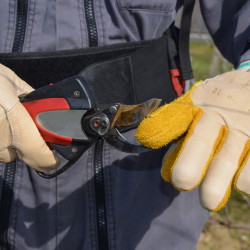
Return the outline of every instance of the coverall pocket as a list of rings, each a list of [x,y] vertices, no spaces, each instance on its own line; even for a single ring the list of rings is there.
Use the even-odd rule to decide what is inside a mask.
[[[176,3],[175,1],[157,0],[116,0],[118,4],[121,9],[140,10],[146,10],[144,11],[150,10],[148,11],[166,12],[174,11]]]

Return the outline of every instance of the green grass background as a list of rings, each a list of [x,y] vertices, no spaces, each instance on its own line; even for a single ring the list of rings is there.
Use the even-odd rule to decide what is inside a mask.
[[[196,81],[206,79],[213,76],[208,75],[210,72],[212,59],[214,55],[215,51],[215,45],[211,42],[196,42],[192,41],[190,45],[190,52],[192,60],[192,65],[194,73],[194,77]],[[214,77],[215,76],[224,72],[232,70],[233,67],[232,64],[223,59],[223,58],[219,53],[217,50],[218,64],[214,73]],[[225,62],[225,68],[223,68]]]

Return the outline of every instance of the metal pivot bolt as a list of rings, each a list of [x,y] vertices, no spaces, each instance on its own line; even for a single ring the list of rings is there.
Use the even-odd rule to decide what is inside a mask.
[[[110,122],[106,114],[102,113],[98,113],[98,115],[94,116],[90,121],[90,128],[97,134],[95,135],[101,136],[105,135],[108,131],[110,126]]]
[[[109,112],[112,114],[116,114],[117,110],[117,106],[114,105],[109,108]]]
[[[73,154],[74,153],[78,152],[78,148],[77,147],[73,147],[72,150]]]
[[[80,91],[74,91],[74,96],[76,97],[80,97]]]

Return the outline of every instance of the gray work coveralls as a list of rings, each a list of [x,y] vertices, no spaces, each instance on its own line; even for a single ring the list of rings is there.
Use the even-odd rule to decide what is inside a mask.
[[[3,249],[20,250],[45,250],[62,249],[69,250],[98,249],[98,245],[106,244],[110,249],[119,250],[163,250],[194,250],[204,224],[208,217],[208,212],[201,207],[199,203],[197,190],[181,193],[162,180],[160,175],[161,163],[166,148],[141,154],[126,154],[102,143],[89,149],[73,167],[58,177],[50,180],[43,179],[21,161],[7,165],[0,164],[0,199],[2,207],[0,211],[1,243]],[[117,43],[144,40],[160,37],[173,21],[180,4],[175,0],[46,0],[5,0],[0,2],[0,53],[64,50],[92,46],[91,33],[94,29],[94,43],[99,46]],[[242,61],[250,59],[249,45],[250,31],[250,0],[201,0],[201,9],[209,30],[216,44],[224,56],[236,66]],[[97,188],[102,190],[105,209],[105,214],[97,218],[100,197]],[[96,153],[100,155],[100,151],[104,165],[101,169],[93,164]],[[103,181],[101,187],[95,185],[95,175],[97,171]],[[18,40],[17,29],[24,31],[23,41]],[[21,14],[17,4],[24,4]]]

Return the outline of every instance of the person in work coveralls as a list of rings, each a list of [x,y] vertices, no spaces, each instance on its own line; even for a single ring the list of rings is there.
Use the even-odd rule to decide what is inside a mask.
[[[102,141],[95,144],[69,169],[58,177],[47,180],[40,177],[33,169],[44,171],[59,165],[59,156],[52,153],[40,136],[34,125],[17,98],[34,90],[2,64],[0,70],[0,132],[1,136],[0,151],[1,166],[0,171],[0,249],[22,250],[85,249],[147,250],[151,249],[190,250],[195,248],[203,227],[209,215],[208,210],[216,210],[222,203],[212,201],[212,205],[201,194],[199,199],[198,188],[193,189],[189,184],[176,184],[182,180],[174,181],[174,186],[182,190],[193,190],[189,192],[181,192],[162,179],[161,174],[162,160],[166,151],[166,147],[141,154],[130,154],[118,151]],[[49,1],[37,0],[12,0],[0,2],[0,53],[11,53],[61,51],[159,38],[171,25],[182,2],[175,0],[105,0],[71,0]],[[232,1],[200,0],[201,10],[206,24],[219,50],[235,66],[247,70],[250,57],[249,43],[250,33],[250,0]],[[225,81],[236,78],[232,74],[240,74],[239,79],[250,79],[246,70],[231,71]],[[158,146],[149,143],[150,131],[144,136],[139,128],[138,139],[155,148]],[[238,189],[243,193],[249,193],[245,179]],[[197,106],[199,91],[192,91],[193,104]],[[232,140],[233,144],[242,150],[241,140]],[[246,80],[244,93],[250,90]],[[244,131],[244,135],[249,138],[249,131]],[[101,183],[95,178],[98,173]],[[209,86],[209,82],[200,86]],[[98,164],[101,158],[103,165]],[[189,156],[195,151],[190,150]],[[243,152],[248,152],[247,146]],[[244,177],[250,171],[246,170]]]

